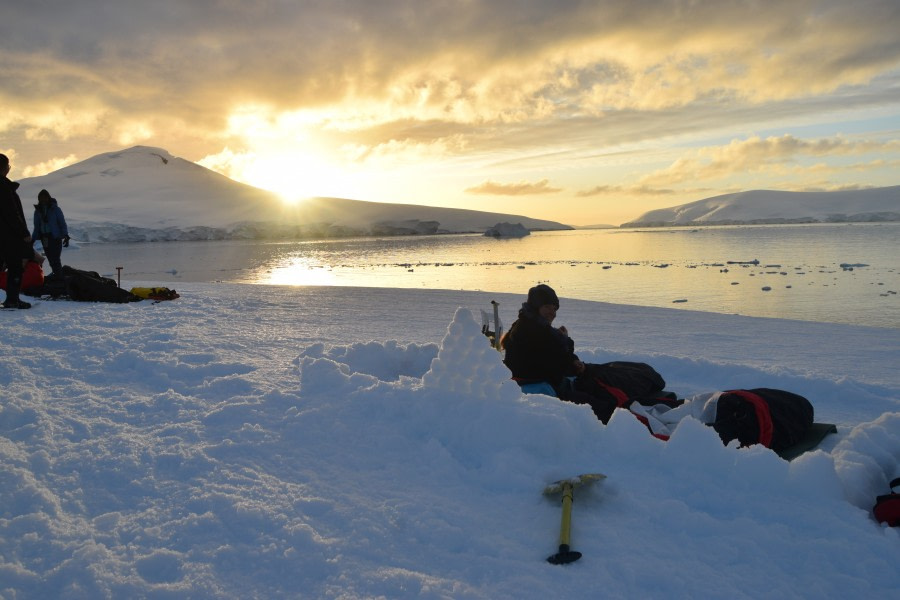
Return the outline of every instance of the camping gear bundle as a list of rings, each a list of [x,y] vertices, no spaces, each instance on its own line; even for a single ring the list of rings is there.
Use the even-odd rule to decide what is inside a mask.
[[[878,521],[893,527],[900,527],[900,494],[895,489],[900,486],[900,477],[892,480],[889,485],[892,491],[890,494],[882,495],[877,496],[875,505],[873,508],[873,514]]]
[[[39,285],[23,286],[23,293],[35,297],[48,296],[52,299],[65,299],[88,302],[126,303],[150,299],[155,301],[170,300],[180,297],[175,291],[165,287],[133,288],[129,291],[121,288],[115,280],[102,276],[96,272],[77,269],[66,265],[59,273],[46,276]]]
[[[789,459],[815,446],[824,436],[837,430],[833,425],[814,423],[814,409],[808,399],[792,392],[770,388],[736,389],[698,395],[687,399],[679,399],[674,393],[665,391],[665,380],[650,365],[637,362],[618,361],[607,363],[586,365],[585,372],[574,380],[575,390],[586,392],[598,400],[591,406],[599,418],[606,423],[616,407],[629,410],[658,438],[667,440],[680,420],[688,416],[696,418],[714,428],[725,444],[737,439],[741,446],[760,444]]]

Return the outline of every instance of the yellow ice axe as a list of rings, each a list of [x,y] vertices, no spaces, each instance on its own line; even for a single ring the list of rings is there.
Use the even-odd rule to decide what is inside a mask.
[[[604,474],[595,473],[580,475],[574,478],[558,481],[544,488],[544,495],[555,495],[561,493],[562,499],[562,514],[559,541],[559,549],[557,553],[548,557],[547,561],[553,564],[567,564],[578,560],[582,555],[581,553],[570,549],[571,516],[574,488],[581,485],[586,485],[606,478]]]

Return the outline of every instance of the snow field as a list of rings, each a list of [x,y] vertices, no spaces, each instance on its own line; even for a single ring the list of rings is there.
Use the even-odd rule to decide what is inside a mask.
[[[900,349],[895,331],[730,317],[663,310],[566,301],[561,312],[584,360],[644,360],[655,366],[679,395],[710,391],[723,385],[783,387],[811,397],[819,419],[838,423],[840,431],[818,450],[787,463],[765,448],[724,446],[712,429],[693,421],[684,421],[667,444],[653,438],[631,414],[619,411],[606,427],[585,407],[520,393],[469,311],[487,305],[487,295],[458,292],[297,288],[193,284],[179,289],[182,299],[161,304],[105,305],[45,301],[31,311],[4,313],[0,383],[0,596],[5,598],[238,597],[364,598],[725,597],[893,597],[900,584],[899,531],[881,526],[871,518],[870,506],[900,469],[900,387],[892,370]],[[609,479],[575,492],[571,546],[585,556],[565,568],[544,562],[556,549],[560,510],[558,500],[542,496],[544,486],[558,479],[599,470]],[[839,371],[825,347],[835,337],[877,377]],[[778,344],[752,341],[770,329],[783,333]],[[398,318],[371,317],[373,304],[394,310]],[[513,312],[513,298],[499,298]]]

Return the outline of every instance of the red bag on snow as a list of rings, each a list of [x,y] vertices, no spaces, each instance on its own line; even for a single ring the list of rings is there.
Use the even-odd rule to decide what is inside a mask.
[[[30,260],[24,267],[22,278],[20,285],[20,290],[24,293],[30,290],[40,288],[44,282],[44,275],[41,265]],[[7,271],[3,270],[0,274],[0,289],[6,290],[7,278]]]
[[[894,527],[900,526],[900,494],[892,490],[900,485],[900,476],[889,483],[893,493],[877,496],[875,505],[873,511],[875,518],[880,522],[888,525]]]

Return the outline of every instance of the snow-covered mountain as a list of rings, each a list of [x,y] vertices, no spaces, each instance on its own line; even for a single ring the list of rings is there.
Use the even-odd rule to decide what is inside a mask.
[[[621,227],[649,226],[780,223],[853,222],[900,221],[900,186],[887,187],[848,191],[820,192],[788,192],[768,190],[758,190],[722,195],[668,208],[650,211]]]
[[[39,190],[46,189],[60,202],[74,239],[92,242],[280,238],[315,238],[319,237],[483,232],[500,221],[516,222],[531,230],[572,229],[560,223],[508,214],[402,204],[379,203],[337,198],[312,198],[294,207],[288,206],[274,193],[237,182],[194,163],[174,156],[160,148],[137,146],[129,149],[102,154],[43,176],[20,180],[19,194],[28,213],[29,204],[35,203]]]

